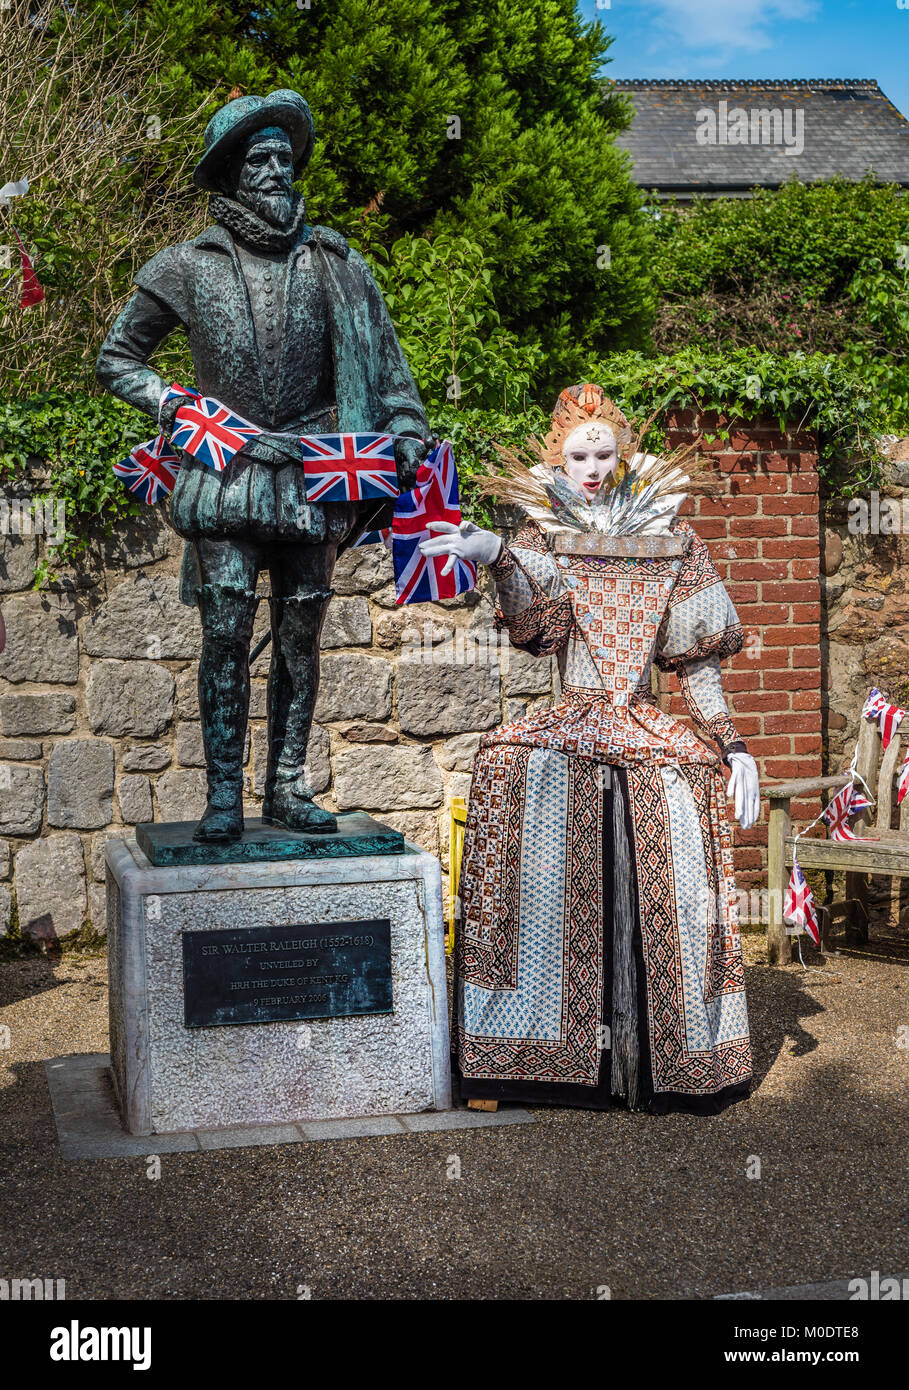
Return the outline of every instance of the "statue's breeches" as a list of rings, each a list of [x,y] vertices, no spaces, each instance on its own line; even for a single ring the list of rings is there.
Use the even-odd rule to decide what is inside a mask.
[[[358,509],[354,503],[310,504],[306,499],[302,462],[292,462],[279,466],[237,454],[221,475],[186,454],[170,500],[169,519],[178,534],[189,540],[241,538],[255,542],[274,541],[339,544],[350,531]]]
[[[285,810],[288,798],[308,796],[304,772],[308,742],[318,689],[320,633],[331,591],[328,586],[335,551],[333,545],[275,543],[262,545],[244,540],[200,538],[194,546],[200,581],[196,591],[203,636],[199,676],[199,696],[209,784],[209,803],[218,808],[241,795],[244,746],[250,695],[249,651],[257,605],[256,584],[260,569],[270,569],[272,653],[268,690],[268,747],[263,814],[271,816],[276,795],[283,795]]]

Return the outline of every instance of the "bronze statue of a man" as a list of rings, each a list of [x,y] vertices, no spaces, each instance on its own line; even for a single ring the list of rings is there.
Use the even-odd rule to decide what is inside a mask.
[[[306,224],[304,199],[291,189],[313,152],[314,128],[308,104],[295,92],[279,89],[264,97],[250,95],[227,103],[209,122],[194,182],[210,193],[211,225],[194,240],[161,250],[134,277],[138,289],[110,330],[97,362],[100,383],[157,420],[164,383],[146,360],[170,332],[182,326],[189,338],[197,387],[266,431],[241,449],[220,475],[186,454],[168,507],[171,525],[186,541],[181,582],[182,601],[199,606],[203,633],[199,693],[208,782],[208,804],[194,838],[227,841],[243,834],[242,763],[250,693],[249,658],[259,571],[270,571],[272,655],[268,692],[269,737],[263,820],[299,831],[333,831],[337,820],[314,803],[303,772],[318,685],[320,636],[335,558],[368,526],[389,525],[390,503],[307,503],[299,439],[300,434],[380,431],[394,434],[399,489],[410,489],[430,444],[427,418],[380,292],[363,258],[332,229]],[[179,401],[168,401],[160,412],[161,429],[170,433]]]

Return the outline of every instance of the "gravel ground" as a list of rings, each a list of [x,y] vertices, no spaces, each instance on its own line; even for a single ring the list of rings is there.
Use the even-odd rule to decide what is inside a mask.
[[[0,961],[0,1022],[10,1028],[10,1047],[0,1055],[0,1277],[65,1278],[68,1298],[295,1299],[304,1285],[315,1299],[592,1299],[607,1284],[614,1299],[678,1299],[909,1270],[906,1174],[909,1049],[898,1047],[899,1029],[909,1027],[909,941],[879,936],[868,951],[830,956],[818,972],[765,967],[760,937],[746,937],[749,999],[756,1054],[756,1087],[752,1098],[710,1118],[538,1109],[535,1125],[162,1156],[160,1179],[149,1180],[145,1159],[61,1161],[44,1074],[44,1058],[107,1049],[105,962],[100,958]],[[760,1179],[747,1177],[755,1155],[761,1161]],[[460,1159],[460,1178],[449,1177],[452,1155]]]

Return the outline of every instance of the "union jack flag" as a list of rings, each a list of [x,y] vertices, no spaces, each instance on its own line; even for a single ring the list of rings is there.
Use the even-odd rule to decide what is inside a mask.
[[[881,730],[883,750],[886,750],[894,734],[905,715],[906,711],[894,705],[888,703],[877,688],[872,688],[865,702],[862,712],[863,717],[877,719]]]
[[[235,454],[251,439],[261,434],[262,430],[213,398],[197,395],[178,409],[171,439],[176,446],[191,454],[219,474],[225,469]]]
[[[159,434],[156,438],[137,445],[126,460],[113,464],[113,473],[125,484],[128,489],[148,505],[156,504],[172,492],[181,463],[180,455],[170,448],[166,436]],[[199,392],[174,383],[162,393],[161,406],[176,397],[199,397]]]
[[[811,937],[816,944],[820,944],[819,924],[812,893],[796,860],[793,867],[784,903],[784,918],[803,928]]]
[[[451,444],[444,440],[432,452],[418,471],[416,488],[396,499],[393,522],[393,557],[398,604],[433,601],[458,595],[475,588],[477,573],[474,563],[457,558],[450,574],[442,575],[441,570],[451,556],[423,556],[419,549],[419,542],[434,536],[428,529],[429,521],[445,521],[458,525],[461,520],[457,469]]]
[[[155,439],[135,446],[128,458],[113,465],[114,474],[124,483],[128,490],[149,506],[160,502],[172,492],[181,463],[180,456],[171,449],[163,435]]]
[[[45,290],[37,278],[33,264],[24,247],[17,231],[13,226],[13,233],[19,246],[22,277],[20,304],[20,310],[41,303],[45,298]]]
[[[371,530],[366,532],[355,542],[351,548],[356,548],[367,545],[384,543],[391,532],[391,528],[384,528],[376,530]]]
[[[854,815],[863,810],[872,808],[874,803],[863,792],[853,789],[849,804],[849,814]]]
[[[853,782],[845,786],[831,801],[821,815],[827,825],[830,838],[839,841],[852,841],[858,838],[853,832],[848,823],[851,817],[870,807],[872,803],[863,793],[855,789]]]
[[[197,400],[201,398],[201,393],[194,388],[186,388],[175,382],[163,392],[159,406],[159,415],[162,407],[167,403],[177,397],[190,397]]]
[[[397,497],[399,492],[394,450],[394,435],[375,433],[341,433],[301,437],[301,442],[307,501],[354,501]]]

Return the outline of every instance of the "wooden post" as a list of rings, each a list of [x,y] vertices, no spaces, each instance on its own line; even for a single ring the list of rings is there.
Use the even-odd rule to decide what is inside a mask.
[[[450,803],[449,838],[449,902],[446,941],[446,954],[452,954],[458,917],[458,897],[465,828],[467,815],[467,804],[465,799],[453,797]]]
[[[791,962],[791,940],[786,931],[783,915],[784,896],[787,884],[787,867],[785,861],[785,841],[791,829],[790,801],[788,797],[775,798],[771,794],[768,824],[768,889],[769,911],[767,935],[768,960],[770,964],[787,964]]]

